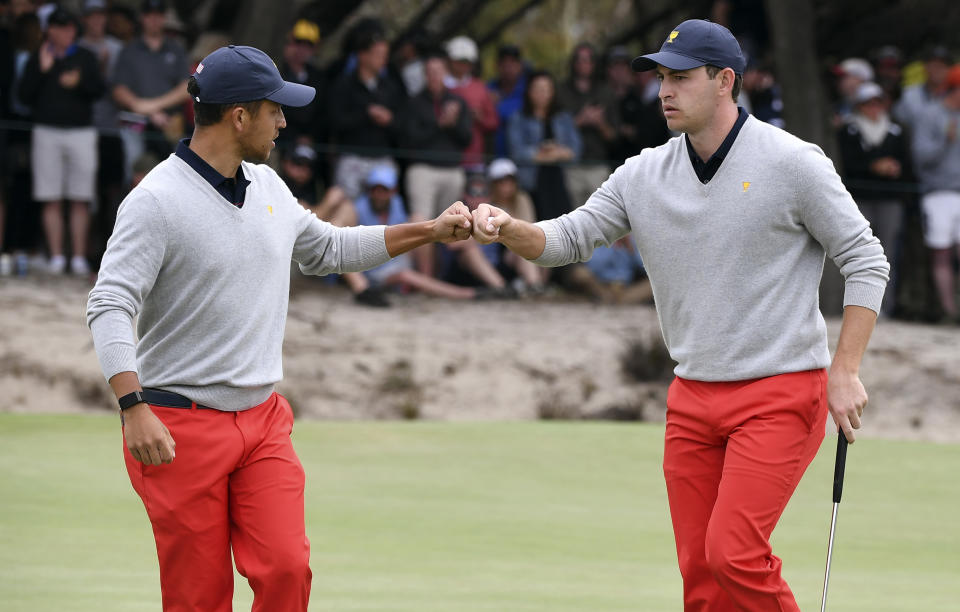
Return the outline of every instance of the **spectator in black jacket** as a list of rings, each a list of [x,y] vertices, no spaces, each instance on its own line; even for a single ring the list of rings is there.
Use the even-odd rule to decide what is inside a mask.
[[[360,31],[351,32],[352,56],[348,60],[343,73],[337,80],[331,91],[328,106],[332,137],[337,144],[340,155],[336,165],[334,183],[344,189],[350,199],[354,200],[361,195],[366,177],[375,166],[386,165],[397,168],[391,155],[399,127],[397,117],[404,104],[404,95],[399,84],[385,74],[389,49],[383,29],[376,24],[366,21]]]
[[[439,53],[434,53],[426,57],[425,66],[426,85],[422,92],[409,100],[402,119],[402,147],[410,150],[411,162],[407,172],[407,189],[411,220],[416,222],[434,218],[433,210],[443,210],[462,197],[466,183],[465,172],[461,164],[464,151],[472,139],[472,117],[465,101],[447,89],[445,82],[447,76],[446,57]],[[433,244],[414,251],[418,270],[422,273],[433,276],[434,270]]]
[[[86,252],[90,218],[89,206],[94,197],[97,166],[97,131],[93,125],[92,106],[106,89],[97,58],[89,51],[76,44],[78,26],[75,16],[59,7],[49,16],[45,42],[26,64],[19,92],[22,102],[32,107],[35,124],[32,136],[33,199],[44,203],[43,220],[50,256],[48,268],[51,273],[62,274],[66,268],[62,206],[64,200],[71,201],[70,216],[71,243],[73,256],[70,262],[71,272],[84,277],[90,273]]]
[[[324,140],[326,127],[324,103],[324,93],[326,89],[322,72],[311,63],[320,39],[320,31],[318,25],[302,18],[296,22],[289,36],[283,51],[283,60],[279,67],[281,74],[285,80],[314,87],[318,94],[311,103],[303,107],[286,107],[284,111],[287,127],[280,132],[278,144],[291,151],[299,144],[313,145]]]
[[[846,185],[883,246],[891,266],[891,279],[883,300],[881,312],[889,317],[895,309],[898,253],[900,249],[901,229],[903,222],[905,192],[900,184],[909,179],[909,144],[901,127],[890,119],[883,89],[875,83],[868,82],[859,86],[852,99],[853,111],[839,132],[839,142]]]

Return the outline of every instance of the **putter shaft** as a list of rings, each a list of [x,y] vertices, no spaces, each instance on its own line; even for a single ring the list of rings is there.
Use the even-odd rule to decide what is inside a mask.
[[[827,555],[826,566],[821,606],[821,612],[825,612],[828,587],[832,556],[838,508],[840,502],[835,502],[833,508]]]

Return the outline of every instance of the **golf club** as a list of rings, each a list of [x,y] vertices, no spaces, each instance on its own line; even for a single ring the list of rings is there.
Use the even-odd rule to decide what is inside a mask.
[[[846,437],[842,431],[838,431],[838,440],[833,485],[833,508],[830,531],[825,574],[821,606],[821,612],[825,612],[827,595],[835,533],[838,507],[841,499],[847,450],[848,443]]]

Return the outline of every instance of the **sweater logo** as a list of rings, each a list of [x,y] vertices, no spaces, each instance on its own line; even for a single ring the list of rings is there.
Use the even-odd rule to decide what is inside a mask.
[[[751,184],[751,182],[745,181],[743,183],[742,181],[742,186],[743,194],[747,192]]]
[[[268,211],[271,216],[273,215],[273,210],[272,206],[268,205],[267,208]]]
[[[665,42],[669,43],[673,43],[676,37],[678,36],[679,32],[677,31],[672,31],[669,35],[668,40]]]

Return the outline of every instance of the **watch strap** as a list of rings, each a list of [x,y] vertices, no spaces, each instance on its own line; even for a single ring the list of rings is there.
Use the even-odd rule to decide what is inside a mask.
[[[121,410],[122,411],[132,407],[140,403],[145,403],[146,401],[144,394],[142,390],[138,390],[123,396],[118,399],[118,403]]]

